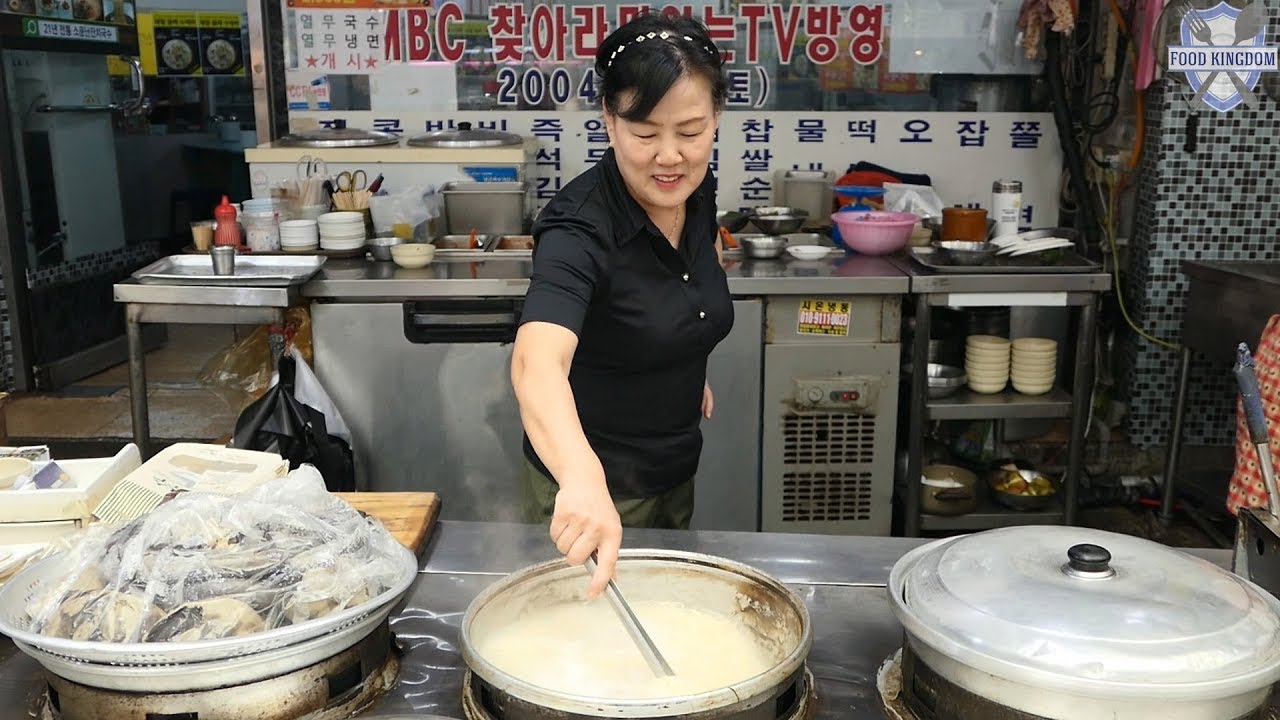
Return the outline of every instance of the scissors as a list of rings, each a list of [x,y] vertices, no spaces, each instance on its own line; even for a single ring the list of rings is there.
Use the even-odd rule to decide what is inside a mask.
[[[337,176],[337,186],[340,192],[351,192],[364,190],[368,185],[368,180],[367,175],[364,170],[357,170],[353,172],[344,171]]]
[[[327,164],[318,156],[302,156],[297,163],[297,177],[299,181],[305,180],[312,177],[322,177],[327,176]]]

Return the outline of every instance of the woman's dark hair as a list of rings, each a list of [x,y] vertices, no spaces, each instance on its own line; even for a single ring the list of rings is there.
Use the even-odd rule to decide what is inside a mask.
[[[609,35],[598,49],[595,65],[604,110],[629,121],[644,121],[678,79],[686,75],[705,78],[711,90],[713,105],[718,111],[723,108],[729,86],[722,70],[723,59],[703,24],[696,19],[684,16],[672,17],[654,11],[636,18]],[[622,106],[622,96],[632,93],[627,106]]]

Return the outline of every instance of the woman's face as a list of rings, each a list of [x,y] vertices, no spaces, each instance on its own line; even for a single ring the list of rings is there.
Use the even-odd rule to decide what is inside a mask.
[[[644,121],[630,122],[605,110],[605,122],[620,171],[628,189],[641,206],[652,215],[654,211],[669,210],[682,206],[704,179],[708,168],[719,117],[712,101],[710,86],[702,77],[684,75],[673,85]]]

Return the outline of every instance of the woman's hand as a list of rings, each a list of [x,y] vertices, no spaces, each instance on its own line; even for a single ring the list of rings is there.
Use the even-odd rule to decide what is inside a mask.
[[[712,391],[708,383],[704,381],[704,387],[701,406],[703,416],[707,419],[711,419],[714,409],[714,400]]]
[[[604,590],[614,575],[622,537],[621,521],[603,478],[561,482],[556,497],[554,511],[550,527],[550,534],[559,551],[564,554],[568,563],[574,566],[582,565],[592,554],[596,554],[597,569],[588,587],[588,597],[594,599]]]

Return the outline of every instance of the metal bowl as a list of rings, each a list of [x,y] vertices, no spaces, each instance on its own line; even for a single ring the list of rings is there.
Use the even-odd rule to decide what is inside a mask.
[[[804,601],[791,589],[769,575],[741,563],[709,555],[657,549],[623,549],[617,567],[619,585],[625,588],[629,603],[677,601],[686,607],[728,617],[746,627],[775,664],[767,671],[729,686],[696,694],[661,698],[620,700],[592,696],[589,686],[572,695],[549,689],[503,671],[481,653],[486,636],[506,632],[516,618],[582,602],[587,578],[581,568],[571,567],[559,559],[522,569],[489,586],[472,601],[461,621],[459,644],[464,661],[488,697],[509,716],[538,720],[550,718],[642,718],[690,716],[700,718],[747,717],[740,714],[759,708],[786,708],[803,686],[806,660],[812,646],[811,620]]]
[[[743,257],[753,259],[775,259],[782,256],[788,243],[785,238],[772,235],[743,235],[735,238],[742,249]]]
[[[408,242],[404,239],[392,235],[376,236],[370,239],[366,243],[366,248],[375,260],[381,262],[389,262],[394,261],[391,252],[391,247]]]
[[[931,363],[927,367],[928,394],[930,398],[935,399],[948,397],[964,387],[967,382],[967,376],[963,368]]]
[[[938,241],[932,245],[946,263],[954,265],[967,266],[977,266],[986,264],[994,258],[999,247],[989,242],[955,241]]]
[[[735,211],[718,211],[716,217],[717,223],[731,233],[735,234],[744,229],[750,220],[749,216],[743,213]]]
[[[750,220],[758,229],[769,235],[779,235],[797,232],[808,218],[808,212],[802,209],[785,207],[765,207],[753,209]]]
[[[926,375],[928,390],[928,397],[932,399],[940,399],[952,395],[965,386],[967,382],[967,376],[963,368],[935,363],[928,363],[926,371]],[[904,376],[909,377],[913,374],[913,366],[908,364],[903,367]]]

